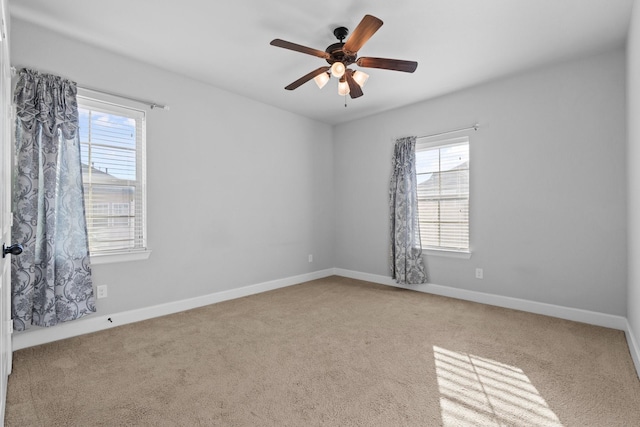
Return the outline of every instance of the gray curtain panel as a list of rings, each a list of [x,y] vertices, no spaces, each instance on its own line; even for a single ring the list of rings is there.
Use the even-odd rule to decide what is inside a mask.
[[[23,245],[24,251],[21,255],[12,257],[12,311],[14,330],[25,330],[31,325],[48,326],[82,317],[96,311],[92,283],[84,205],[75,83],[56,76],[24,69],[20,71],[14,95],[16,110],[16,162],[14,174],[13,207],[14,222],[12,233],[14,241]]]
[[[394,152],[390,188],[390,216],[391,234],[390,261],[392,278],[401,284],[419,284],[428,281],[422,253],[418,216],[417,184],[415,162],[415,147],[416,137],[407,137],[396,140]]]

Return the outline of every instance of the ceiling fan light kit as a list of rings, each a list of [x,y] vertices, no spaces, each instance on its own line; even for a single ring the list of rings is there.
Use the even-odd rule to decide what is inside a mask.
[[[384,58],[363,57],[358,59],[357,52],[383,24],[381,20],[371,15],[365,15],[346,42],[344,40],[350,31],[345,27],[339,27],[334,30],[334,36],[340,41],[329,46],[323,51],[300,45],[279,39],[271,40],[271,45],[315,56],[326,60],[329,66],[321,67],[307,74],[284,88],[288,90],[293,90],[312,79],[321,90],[325,86],[332,76],[339,79],[338,88],[338,94],[345,97],[348,93],[353,100],[363,95],[362,88],[370,76],[359,70],[353,70],[347,67],[353,64],[365,68],[376,68],[413,73],[417,67],[417,62]]]
[[[354,71],[353,76],[354,80],[358,83],[360,87],[364,87],[369,77],[369,75],[361,71],[357,70],[358,71]]]
[[[314,77],[314,80],[318,88],[322,89],[327,83],[330,79],[330,77],[329,73],[325,72],[324,72]]]
[[[350,93],[350,89],[346,81],[346,79],[340,79],[339,83],[338,84],[338,94],[341,96],[345,96]]]
[[[336,78],[340,79],[344,74],[346,69],[345,65],[341,62],[334,62],[331,66],[331,74]]]

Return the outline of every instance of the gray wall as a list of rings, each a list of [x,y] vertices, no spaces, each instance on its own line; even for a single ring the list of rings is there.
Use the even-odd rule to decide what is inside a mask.
[[[471,240],[473,255],[470,260],[427,256],[431,283],[626,316],[627,273],[625,143],[625,52],[617,50],[544,68],[354,122],[331,127],[60,36],[18,20],[12,20],[12,63],[64,75],[84,85],[168,103],[171,111],[152,110],[148,117],[149,245],[153,252],[148,261],[94,266],[95,282],[109,286],[109,297],[98,301],[101,315],[174,301],[332,267],[388,276],[388,185],[393,138],[412,134],[425,135],[479,122],[482,129],[471,134]],[[485,279],[474,279],[474,268],[483,267]],[[187,245],[188,253],[175,249],[175,245]],[[307,263],[308,253],[314,253],[314,264]]]
[[[627,313],[629,325],[636,345],[640,343],[640,212],[640,170],[638,166],[640,162],[640,6],[636,1],[634,5],[627,48],[628,74],[628,157],[627,161],[628,181],[628,198],[629,208],[628,212],[629,244],[628,262],[629,270]],[[640,372],[640,366],[637,367]]]
[[[152,110],[148,113],[147,134],[148,172],[148,243],[153,252],[149,260],[93,266],[95,285],[108,284],[108,298],[98,300],[98,311],[103,315],[184,299],[333,267],[333,211],[332,130],[330,126],[226,92],[69,39],[14,19],[11,30],[11,58],[15,67],[27,66],[68,77],[82,85],[169,104],[170,111]],[[307,254],[314,254],[314,263],[308,263]]]
[[[626,147],[625,52],[617,50],[536,70],[375,116],[337,126],[334,130],[334,158],[336,217],[335,267],[362,272],[388,276],[388,185],[393,142],[397,136],[430,134],[480,123],[480,130],[471,134],[471,260],[425,256],[431,283],[618,315],[626,315],[626,197],[625,152]],[[484,268],[484,280],[474,279],[475,267]]]

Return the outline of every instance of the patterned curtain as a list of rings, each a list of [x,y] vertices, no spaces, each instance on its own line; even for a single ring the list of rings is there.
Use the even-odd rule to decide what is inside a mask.
[[[417,187],[415,160],[415,149],[416,137],[405,137],[397,140],[394,148],[393,167],[390,188],[390,213],[391,235],[390,259],[392,278],[401,284],[418,284],[427,282],[426,270],[422,256],[422,251],[418,218]]]
[[[12,257],[12,314],[14,330],[24,330],[33,325],[54,327],[57,323],[76,319],[95,312],[84,205],[75,83],[56,76],[24,69],[20,71],[14,95],[16,110],[16,157],[13,199],[14,224],[12,230],[15,241],[24,246],[22,255]]]

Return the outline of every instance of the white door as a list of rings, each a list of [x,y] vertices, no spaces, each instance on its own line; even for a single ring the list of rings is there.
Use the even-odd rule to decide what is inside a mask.
[[[1,21],[0,32],[0,233],[0,245],[10,246],[12,244],[10,235],[11,227],[11,134],[12,121],[11,116],[11,71],[9,59],[9,53],[7,25],[6,0],[0,0],[0,17]],[[0,406],[0,424],[4,424],[5,405],[7,389],[7,378],[11,370],[11,357],[12,353],[11,342],[12,323],[11,319],[10,300],[11,277],[10,270],[11,263],[9,258],[13,255],[9,255],[0,258]]]

